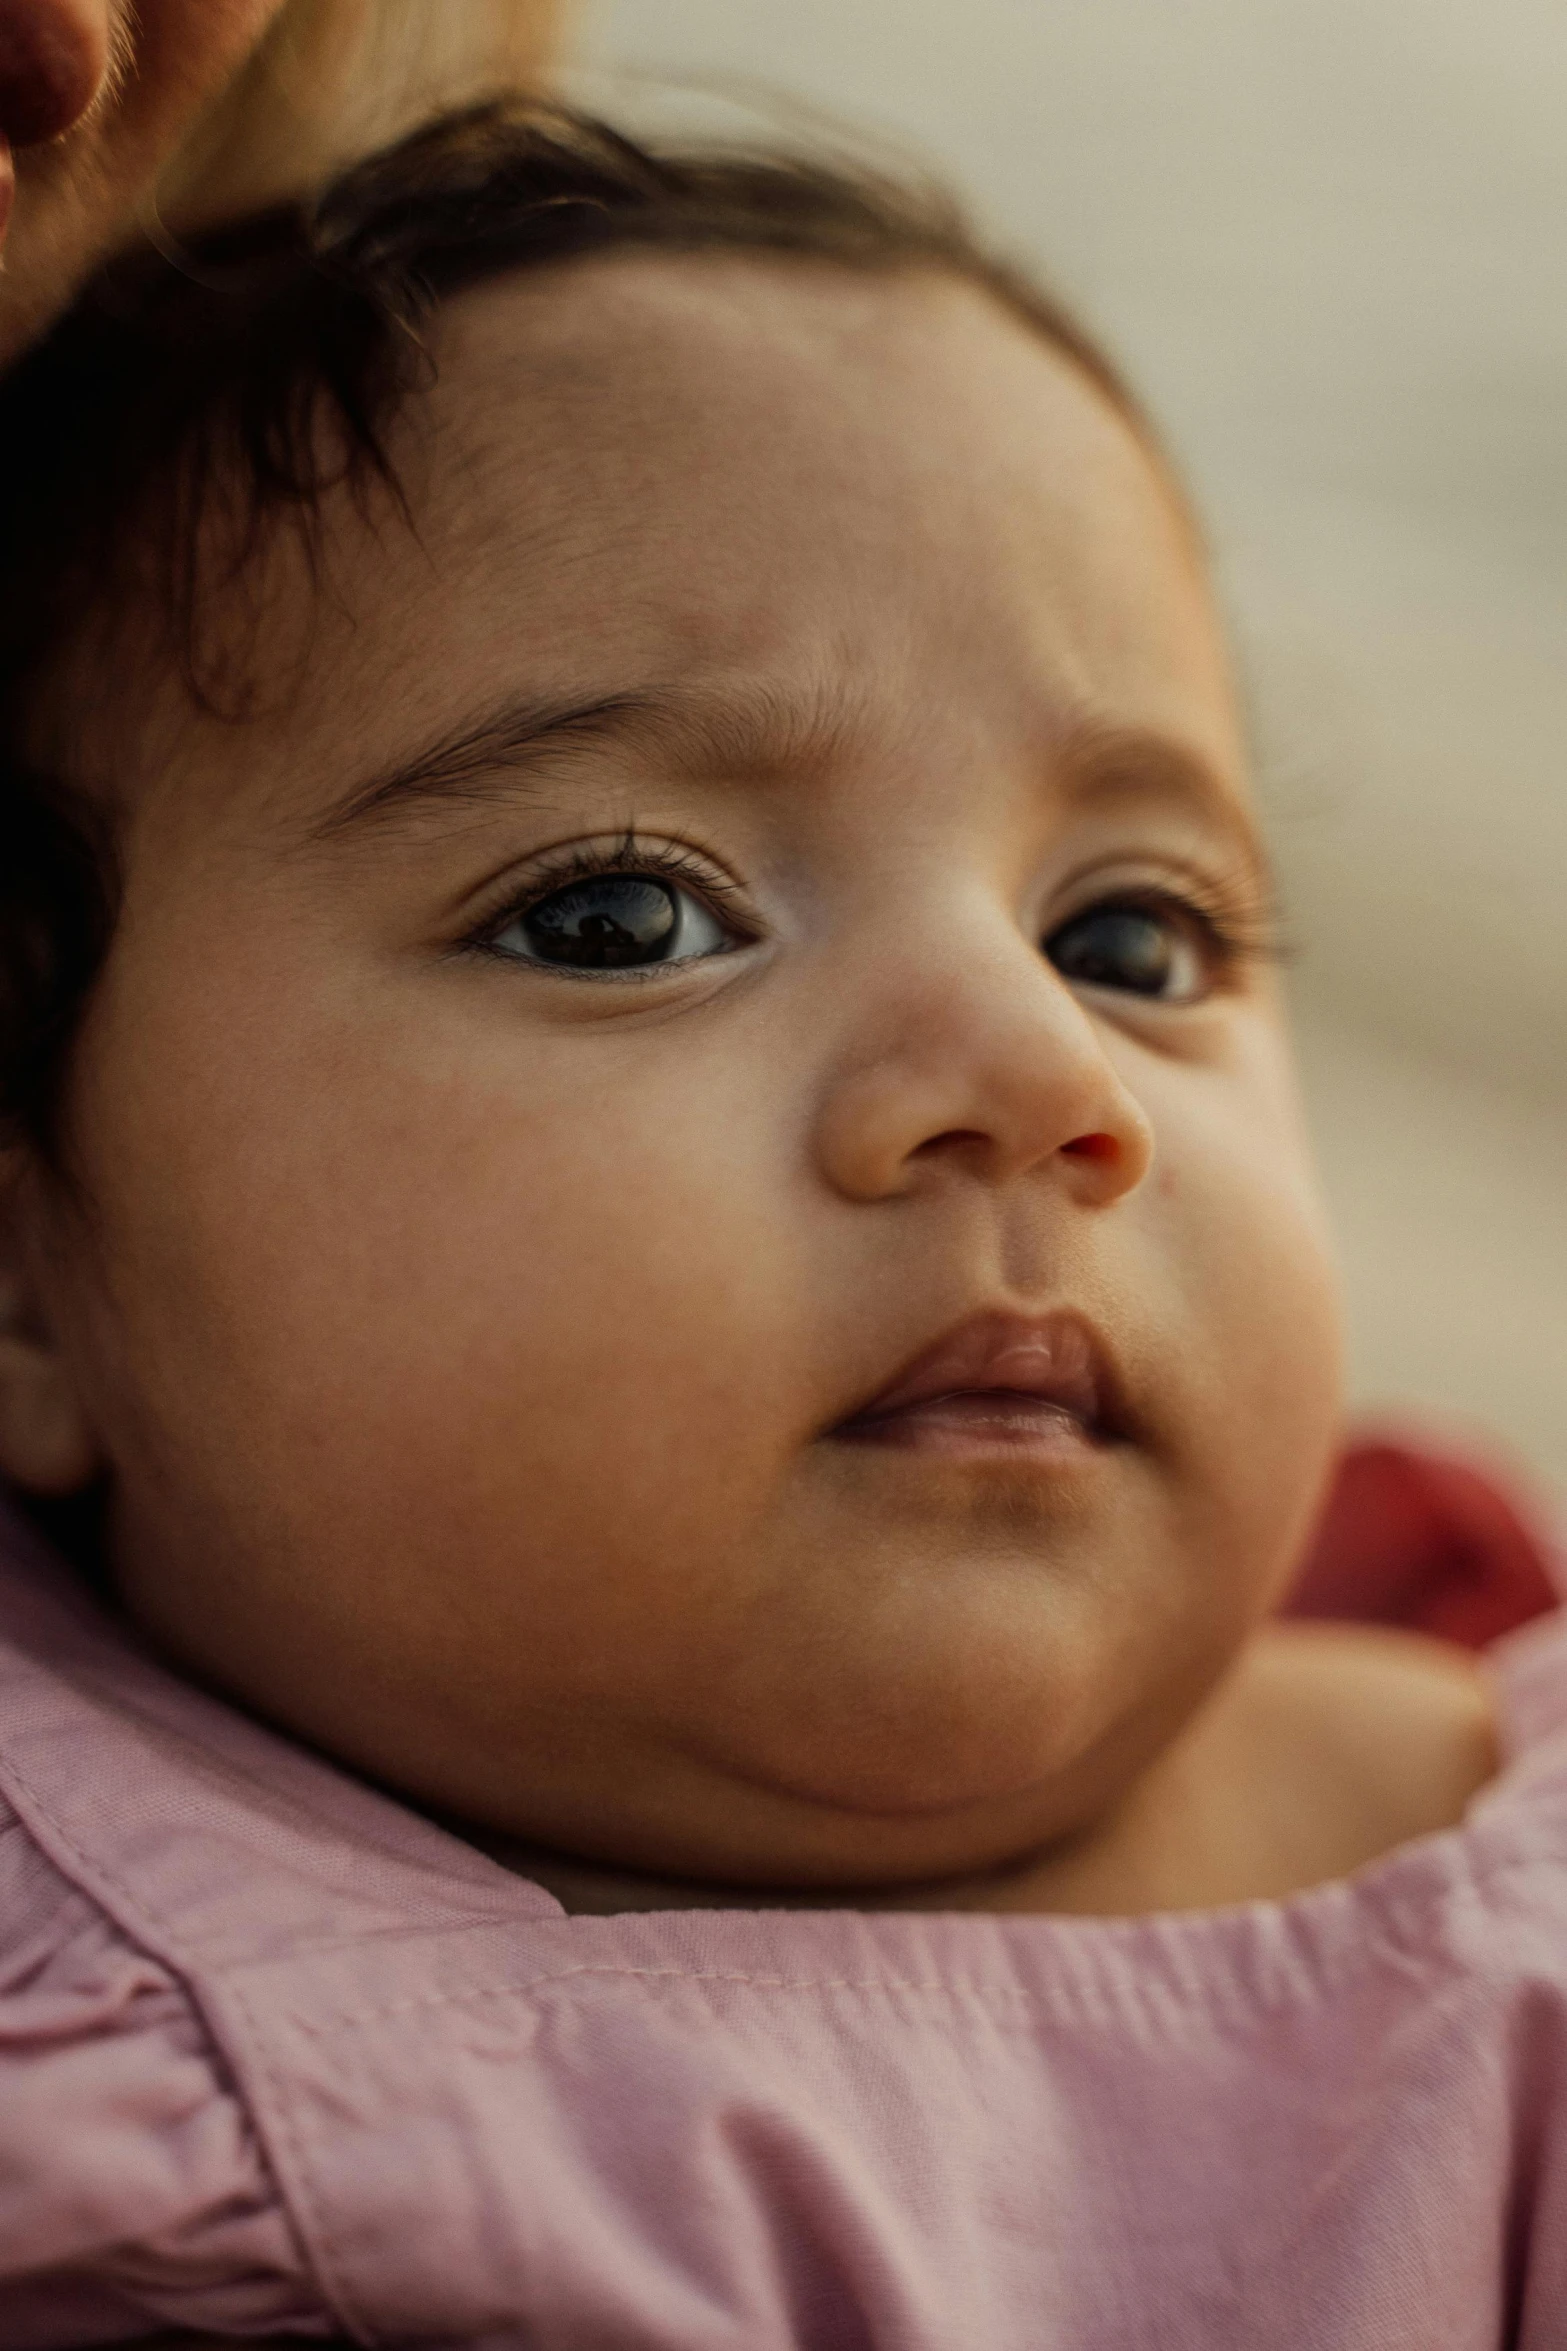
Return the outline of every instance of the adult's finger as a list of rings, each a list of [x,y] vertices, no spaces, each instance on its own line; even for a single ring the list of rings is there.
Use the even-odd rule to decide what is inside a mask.
[[[14,148],[48,141],[69,129],[89,108],[102,87],[110,59],[110,10],[118,0],[0,0],[0,136]]]

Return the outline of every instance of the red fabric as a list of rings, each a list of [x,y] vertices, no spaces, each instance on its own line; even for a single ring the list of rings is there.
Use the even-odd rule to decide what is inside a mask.
[[[1549,1570],[1547,1545],[1516,1503],[1489,1475],[1462,1461],[1388,1440],[1354,1444],[1343,1457],[1301,1574],[1280,1612],[1286,1616],[1380,1623],[1425,1632],[1477,1649],[1560,1604],[1561,1596]]]

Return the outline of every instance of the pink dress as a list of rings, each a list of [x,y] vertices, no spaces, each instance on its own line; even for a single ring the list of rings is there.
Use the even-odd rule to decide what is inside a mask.
[[[1460,1829],[1405,1847],[1351,1879],[1277,1903],[1129,1921],[762,1911],[567,1918],[548,1895],[161,1669],[12,1530],[0,1587],[0,2337],[6,2351],[120,2342],[163,2325],[537,2351],[1471,2351],[1567,2347],[1567,1631],[1553,1618],[1495,1651],[1511,1761]]]

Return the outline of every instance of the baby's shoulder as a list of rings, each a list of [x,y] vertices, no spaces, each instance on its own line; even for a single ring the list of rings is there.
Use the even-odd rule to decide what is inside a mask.
[[[1430,1636],[1371,1626],[1295,1622],[1268,1627],[1252,1644],[1236,1682],[1238,1716],[1264,1765],[1257,1783],[1275,1835],[1298,1846],[1299,1880],[1347,1873],[1412,1839],[1455,1826],[1499,1767],[1499,1736],[1493,1685],[1470,1652]]]

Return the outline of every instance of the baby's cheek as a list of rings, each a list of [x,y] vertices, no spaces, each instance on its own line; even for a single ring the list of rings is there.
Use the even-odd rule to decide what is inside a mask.
[[[1342,1337],[1336,1273],[1323,1210],[1290,1098],[1281,1084],[1249,1089],[1211,1118],[1171,1135],[1153,1208],[1177,1305],[1173,1357],[1190,1398],[1194,1487],[1231,1518],[1234,1552],[1265,1598],[1287,1570],[1306,1529],[1338,1430],[1342,1395]]]
[[[480,1716],[521,1705],[532,1692],[656,1678],[672,1641],[701,1638],[692,1587],[728,1559],[727,1587],[702,1599],[710,1620],[743,1609],[748,1534],[778,1473],[778,1451],[800,1408],[781,1396],[809,1283],[742,1135],[727,1133],[722,1151],[688,1118],[655,1121],[634,1138],[519,1083],[503,1097],[440,1085],[376,1084],[362,1067],[273,1123],[232,1105],[235,1180],[225,1180],[221,1149],[186,1157],[182,1200],[165,1200],[142,1294],[183,1302],[154,1355],[182,1361],[181,1379],[158,1399],[172,1492],[209,1488],[202,1523],[223,1522],[222,1558],[203,1568],[206,1589],[227,1571],[234,1609],[312,1625],[317,1649],[411,1689],[465,1683]],[[246,1661],[258,1659],[264,1636],[255,1621],[242,1628]]]

